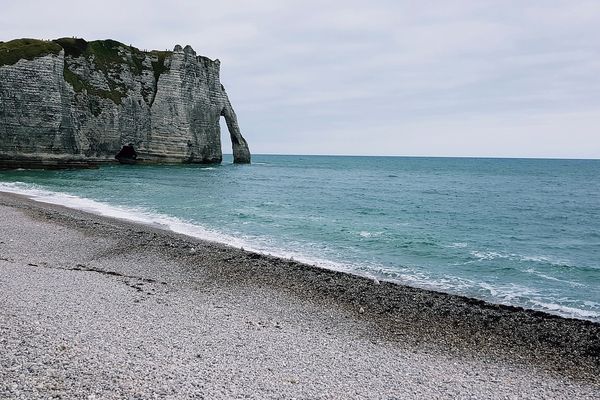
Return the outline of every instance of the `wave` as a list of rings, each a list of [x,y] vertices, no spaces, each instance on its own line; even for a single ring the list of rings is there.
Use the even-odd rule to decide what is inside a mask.
[[[524,286],[518,285],[494,286],[483,283],[478,283],[480,287],[489,292],[496,302],[507,305],[516,305],[531,309],[542,311],[551,314],[572,318],[584,319],[599,322],[600,320],[600,304],[588,301],[582,303],[582,307],[574,307],[556,303],[552,300],[542,295],[539,290]],[[589,308],[598,309],[599,311],[592,310]]]
[[[556,303],[537,289],[527,286],[515,284],[502,285],[486,283],[460,277],[445,275],[437,278],[409,267],[398,268],[377,268],[375,278],[415,287],[478,298],[490,302],[513,306],[519,306],[565,317],[590,320],[600,322],[600,304],[590,301],[583,301],[580,307],[570,306]]]
[[[568,280],[560,279],[540,272],[532,268],[530,268],[524,271],[528,273],[548,280],[549,280],[562,283],[566,283],[572,286],[583,287],[587,286],[586,285]]]
[[[504,253],[496,251],[484,250],[473,250],[469,252],[470,256],[478,261],[503,260],[501,259],[507,260],[528,263],[537,263],[546,264],[555,267],[574,267],[570,261],[549,256],[532,256],[513,253]],[[467,246],[459,246],[461,243],[453,243],[453,244],[445,247],[458,248]]]
[[[156,227],[165,228],[177,233],[188,234],[192,236],[211,241],[232,243],[236,247],[241,247],[247,243],[239,242],[237,238],[219,233],[181,219],[163,214],[153,212],[150,210],[139,207],[132,207],[113,205],[65,193],[45,190],[32,185],[18,182],[16,183],[0,183],[0,191],[8,192],[23,195],[30,199],[40,202],[59,205],[103,216],[139,223]]]
[[[455,242],[448,245],[444,247],[453,248],[465,248],[469,245],[467,243],[463,242]]]
[[[368,269],[374,274],[374,277],[400,284],[419,288],[464,295],[465,293],[472,292],[472,288],[478,285],[474,281],[464,278],[446,275],[439,277],[434,277],[430,274],[420,271],[416,268],[412,267],[403,267],[385,268],[372,266]]]
[[[536,305],[544,311],[554,314],[575,318],[594,320],[596,321],[600,320],[600,312],[589,310],[584,310],[579,308],[571,307],[554,303],[541,301],[532,300],[532,303]],[[600,308],[600,305],[596,304],[596,308]]]
[[[509,258],[509,257],[497,252],[491,251],[481,251],[473,250],[475,251],[470,251],[470,255],[480,261],[491,260],[505,258]]]
[[[357,234],[361,237],[366,238],[380,237],[385,233],[382,231],[377,231],[373,232],[369,231],[361,231]]]

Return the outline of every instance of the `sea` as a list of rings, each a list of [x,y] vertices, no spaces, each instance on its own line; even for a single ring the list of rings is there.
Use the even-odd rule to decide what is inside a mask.
[[[222,165],[174,165],[166,166],[109,165],[96,169],[51,171],[21,170],[0,172],[0,191],[19,193],[39,201],[58,204],[99,214],[153,225],[195,237],[385,281],[477,298],[491,302],[524,307],[563,316],[600,322],[600,160],[380,157],[278,155],[254,155],[251,165],[233,165],[231,156],[226,155]]]

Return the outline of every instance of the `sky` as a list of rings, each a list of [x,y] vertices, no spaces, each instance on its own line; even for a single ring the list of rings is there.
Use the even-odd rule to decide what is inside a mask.
[[[274,0],[164,1],[145,0],[65,1],[3,1],[0,17],[0,41],[23,37],[46,39],[75,36],[91,40],[111,38],[142,49],[172,49],[176,44],[192,46],[198,54],[221,60],[221,78],[237,114],[241,128],[253,153],[430,156],[600,158],[600,1],[519,0],[435,1]]]

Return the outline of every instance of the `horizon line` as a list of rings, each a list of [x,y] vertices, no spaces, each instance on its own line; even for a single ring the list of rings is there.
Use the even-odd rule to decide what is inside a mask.
[[[600,161],[600,157],[596,158],[567,157],[551,156],[540,157],[530,156],[452,156],[430,155],[384,155],[362,154],[322,154],[324,153],[312,154],[286,153],[252,153],[252,156],[307,156],[330,157],[377,157],[400,158],[448,158],[471,159],[505,159],[538,160],[551,160],[596,161]],[[231,153],[223,153],[223,155],[234,155]]]

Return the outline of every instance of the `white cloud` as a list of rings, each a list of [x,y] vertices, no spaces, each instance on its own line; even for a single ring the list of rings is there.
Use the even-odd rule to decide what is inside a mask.
[[[600,4],[596,1],[457,1],[277,1],[273,0],[204,2],[174,0],[167,3],[161,1],[95,2],[59,1],[47,3],[24,0],[4,5],[0,21],[0,41],[24,36],[46,38],[76,35],[90,39],[111,38],[142,48],[172,48],[176,43],[192,45],[198,53],[222,60],[222,79],[237,110],[241,125],[255,152],[361,153],[378,154],[492,155],[600,157],[600,136],[594,133],[600,121],[600,53],[596,44],[600,33]]]

